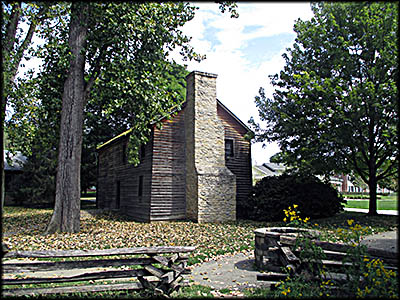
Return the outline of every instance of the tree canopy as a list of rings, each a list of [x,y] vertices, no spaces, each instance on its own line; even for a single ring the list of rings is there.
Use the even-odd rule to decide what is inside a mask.
[[[47,232],[62,231],[79,232],[80,187],[81,181],[82,142],[89,148],[82,147],[90,152],[99,138],[106,139],[115,134],[110,126],[116,130],[131,128],[134,133],[130,136],[129,149],[130,162],[135,162],[139,145],[148,141],[150,131],[148,123],[169,113],[171,107],[178,106],[182,103],[181,78],[170,80],[185,73],[182,68],[168,61],[168,54],[177,47],[185,59],[200,60],[204,57],[196,53],[189,43],[191,38],[182,33],[180,27],[193,18],[197,7],[187,2],[171,3],[139,3],[133,2],[111,3],[74,3],[62,6],[64,14],[52,15],[51,21],[42,23],[44,30],[42,36],[44,43],[36,53],[45,59],[44,70],[37,78],[25,81],[13,99],[13,106],[19,109],[10,125],[31,134],[13,143],[34,155],[37,151],[46,152],[43,147],[54,154],[58,152],[55,199],[55,209]],[[48,136],[52,143],[38,143],[36,134],[54,122],[55,126],[50,127]],[[234,2],[219,2],[221,12],[229,11],[232,17],[237,17]],[[26,111],[22,104],[27,102],[31,104]],[[8,10],[12,16],[13,6],[7,6]],[[93,156],[87,155],[88,161],[93,162]],[[50,170],[55,167],[48,164]],[[21,95],[28,95],[27,100]],[[47,114],[39,116],[38,112]]]
[[[262,88],[255,100],[261,120],[266,122],[267,128],[263,129],[251,119],[258,141],[277,141],[282,151],[280,158],[286,163],[317,174],[328,174],[333,172],[356,173],[370,188],[370,199],[369,214],[376,214],[376,194],[377,182],[391,176],[396,176],[399,160],[397,124],[398,120],[397,108],[398,98],[397,88],[398,72],[398,4],[393,2],[360,2],[338,3],[319,2],[311,5],[315,16],[309,21],[297,20],[293,28],[297,35],[294,45],[284,54],[285,64],[283,71],[270,77],[274,90],[272,98],[268,98]]]

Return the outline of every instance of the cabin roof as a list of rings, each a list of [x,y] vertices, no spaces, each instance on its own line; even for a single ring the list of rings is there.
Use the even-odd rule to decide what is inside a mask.
[[[232,112],[219,100],[217,98],[217,103],[234,119],[236,121],[248,132],[252,132],[252,130],[244,123]]]
[[[252,130],[248,127],[233,113],[224,105],[223,106],[222,102],[217,99],[217,104],[227,112],[236,122],[248,132],[252,132]],[[132,128],[131,128],[122,133],[115,137],[98,146],[97,146],[96,150],[100,150],[100,149],[117,141],[126,136],[127,136],[132,132]],[[177,105],[172,108],[169,114],[166,115],[159,118],[154,118],[156,119],[149,123],[151,124],[149,125],[153,126],[157,123],[165,119],[169,116],[176,112],[180,111],[186,106],[186,102],[184,102],[181,106]]]

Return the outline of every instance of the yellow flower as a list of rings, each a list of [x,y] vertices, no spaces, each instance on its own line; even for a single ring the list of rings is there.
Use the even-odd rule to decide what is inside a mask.
[[[347,221],[348,225],[351,226],[354,222],[354,220],[352,219],[348,220]]]
[[[295,204],[294,203],[293,207],[296,208],[299,206]]]
[[[286,216],[283,220],[285,223],[287,220]]]

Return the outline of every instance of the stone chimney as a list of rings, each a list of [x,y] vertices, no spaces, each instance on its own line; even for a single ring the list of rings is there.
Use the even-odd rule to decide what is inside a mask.
[[[236,177],[225,165],[225,134],[224,127],[217,114],[216,83],[217,75],[193,70],[186,78],[187,84],[187,92],[185,112],[186,163],[186,217],[199,223],[210,222],[222,222],[236,220]]]

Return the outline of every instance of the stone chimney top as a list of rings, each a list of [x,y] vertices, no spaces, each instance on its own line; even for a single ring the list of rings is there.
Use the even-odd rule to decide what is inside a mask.
[[[213,73],[211,73],[200,71],[193,71],[186,76],[186,80],[187,80],[189,76],[196,76],[198,75],[207,77],[216,78],[218,77],[218,75]]]

